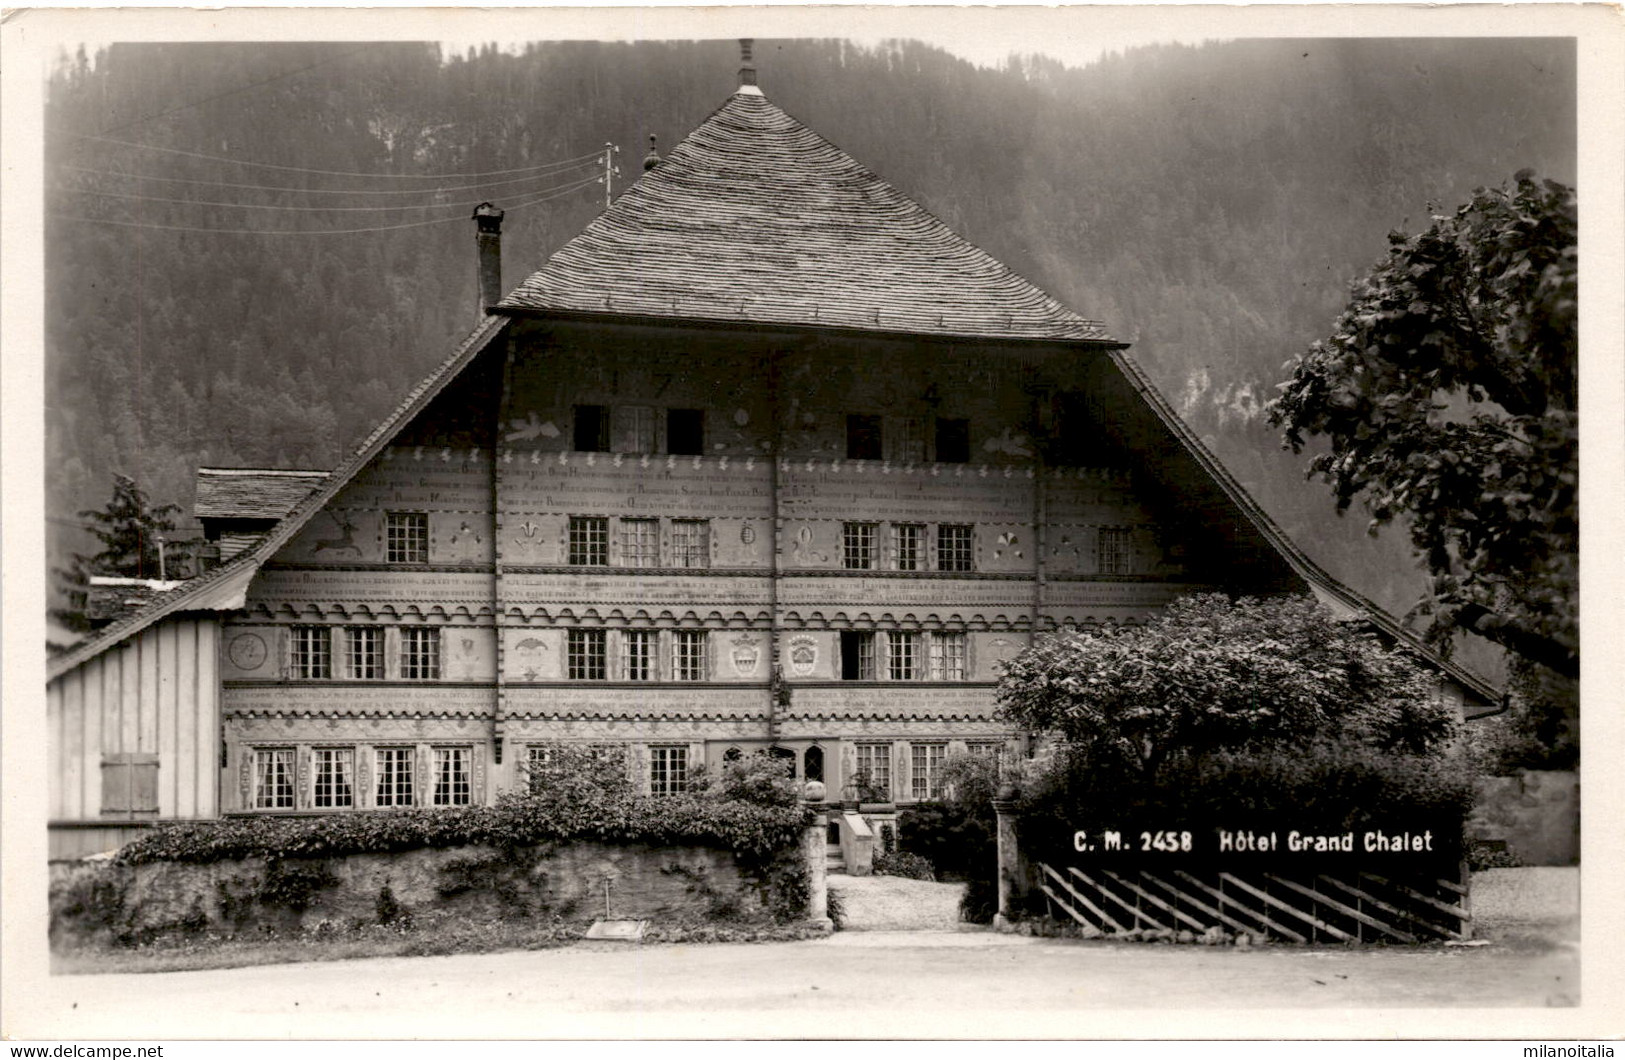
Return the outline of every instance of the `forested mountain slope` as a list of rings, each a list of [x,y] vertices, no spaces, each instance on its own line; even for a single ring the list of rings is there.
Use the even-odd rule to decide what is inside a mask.
[[[592,158],[607,140],[622,146],[617,190],[636,175],[650,133],[669,149],[733,89],[738,47],[731,42],[640,44],[563,43],[443,59],[434,45],[277,44],[122,45],[65,63],[51,80],[47,116],[48,496],[56,549],[83,547],[65,521],[106,499],[114,470],[134,475],[156,500],[189,504],[197,464],[327,467],[338,461],[476,319],[471,205],[488,198],[505,207],[505,282],[512,287],[603,206]],[[1430,201],[1449,207],[1526,166],[1569,183],[1575,179],[1574,47],[1570,40],[1256,40],[1136,49],[1079,70],[1031,59],[988,71],[918,43],[866,50],[838,41],[757,42],[757,63],[767,95],[989,251],[1084,314],[1104,319],[1265,507],[1329,570],[1398,611],[1411,602],[1416,574],[1398,534],[1367,540],[1362,518],[1336,519],[1328,491],[1302,483],[1301,460],[1282,453],[1257,416],[1290,356],[1328,331],[1353,279],[1383,254],[1389,229],[1424,224]]]

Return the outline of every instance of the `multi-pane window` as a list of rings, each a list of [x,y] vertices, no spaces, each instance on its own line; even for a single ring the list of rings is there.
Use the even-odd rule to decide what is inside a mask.
[[[957,524],[943,524],[938,527],[937,540],[937,569],[943,571],[971,571],[973,567],[973,526]]]
[[[291,676],[300,679],[324,679],[332,677],[330,628],[319,626],[294,626],[291,631],[292,638],[291,651]]]
[[[899,432],[896,444],[896,459],[912,462],[922,462],[925,458],[925,438],[922,420],[913,418],[906,418],[898,421]]]
[[[598,405],[575,405],[574,409],[573,426],[573,449],[579,452],[603,452],[609,450],[610,419],[608,406]]]
[[[255,750],[255,780],[253,806],[257,809],[292,809],[295,805],[294,772],[294,750],[290,748]]]
[[[590,565],[599,566],[608,564],[608,517],[582,516],[571,516],[568,525],[568,563],[574,565]]]
[[[623,566],[650,567],[659,566],[658,519],[633,518],[620,520]]]
[[[942,765],[946,755],[946,745],[942,743],[913,743],[911,749],[911,796],[916,799],[936,799],[942,796]]]
[[[853,414],[846,417],[846,450],[848,459],[862,459],[877,460],[883,457],[882,442],[882,417],[878,415],[863,415]]]
[[[672,521],[672,560],[675,567],[702,568],[710,566],[710,528],[708,520],[693,520],[677,519]]]
[[[679,681],[703,681],[706,677],[706,633],[702,631],[679,630],[673,636],[673,679]]]
[[[857,778],[861,790],[860,799],[889,801],[891,789],[891,743],[860,743],[855,746]]]
[[[391,563],[428,563],[428,514],[417,512],[388,512],[385,517],[386,531],[386,560]]]
[[[355,805],[353,782],[354,752],[353,748],[318,748],[313,751],[313,805],[318,808],[345,808]]]
[[[970,458],[969,431],[968,419],[937,418],[935,422],[935,458],[938,462],[951,463],[961,463],[968,462]]]
[[[414,796],[413,785],[414,759],[415,753],[414,748],[377,748],[375,754],[377,783],[375,793],[375,805],[379,807],[400,807],[413,805]]]
[[[606,660],[606,635],[604,630],[592,630],[573,629],[567,631],[566,650],[567,676],[573,680],[603,680],[607,677]]]
[[[434,783],[432,799],[432,805],[469,805],[471,801],[471,749],[467,747],[443,747],[434,749]]]
[[[434,680],[440,678],[440,630],[436,628],[407,627],[401,630],[401,656],[400,677],[404,680]]]
[[[841,659],[841,676],[843,680],[872,680],[876,679],[874,633],[865,631],[843,631],[840,635]]]
[[[887,653],[888,677],[892,680],[912,680],[919,677],[920,645],[920,633],[893,631],[887,634]]]
[[[533,791],[538,790],[543,784],[553,764],[555,747],[551,744],[531,744],[526,749],[525,775],[527,786]]]
[[[843,567],[847,569],[870,570],[875,568],[875,552],[876,524],[850,522],[843,524]]]
[[[1004,744],[999,741],[967,741],[966,746],[967,754],[973,757],[1001,757],[1004,750]]]
[[[917,524],[899,524],[895,526],[896,542],[896,566],[899,571],[912,571],[924,569],[924,526]]]
[[[623,679],[631,681],[646,681],[654,679],[654,664],[655,632],[647,630],[630,630],[622,634],[622,661]]]
[[[1130,534],[1126,528],[1102,528],[1099,532],[1097,554],[1097,569],[1100,574],[1129,574]]]
[[[930,649],[930,680],[955,681],[965,680],[967,675],[967,635],[961,632],[946,633],[941,632],[932,634]]]
[[[650,794],[655,795],[668,795],[681,792],[686,789],[687,781],[688,750],[686,746],[654,746],[649,749]]]
[[[617,451],[638,454],[655,453],[655,420],[654,409],[646,406],[620,406],[615,409],[616,428],[615,433],[615,447]]]
[[[349,677],[358,680],[371,680],[382,679],[384,675],[383,654],[384,630],[378,627],[346,627],[345,632],[346,655]]]
[[[704,411],[699,409],[686,409],[672,408],[667,410],[667,451],[676,455],[700,455],[704,453]]]

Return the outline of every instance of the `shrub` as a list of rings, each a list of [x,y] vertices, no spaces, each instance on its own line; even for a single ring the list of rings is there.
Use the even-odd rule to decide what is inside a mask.
[[[263,906],[286,909],[296,913],[303,912],[309,905],[317,891],[332,886],[339,881],[324,862],[303,859],[292,861],[273,857],[267,863],[264,877],[258,889],[258,899]]]
[[[872,864],[873,872],[877,875],[893,876],[935,882],[936,876],[931,861],[916,854],[901,852],[892,854],[882,853],[875,855]]]
[[[833,887],[826,890],[826,912],[832,922],[833,930],[838,931],[843,929],[845,921],[846,912],[842,893]]]
[[[940,801],[917,804],[899,815],[899,845],[902,850],[928,860],[940,878],[968,881],[967,897],[991,887],[996,892],[997,863],[996,816],[991,804],[999,782],[999,759],[992,756],[951,755],[943,766],[944,790],[947,797]],[[991,911],[982,916],[978,903],[961,903],[961,918],[978,923],[991,922]],[[976,916],[967,915],[969,909],[977,910]]]
[[[408,919],[409,915],[395,896],[391,886],[386,883],[380,888],[375,903],[375,911],[377,922],[383,926]]]

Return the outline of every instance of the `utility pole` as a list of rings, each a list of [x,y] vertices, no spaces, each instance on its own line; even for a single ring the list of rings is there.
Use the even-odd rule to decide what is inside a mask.
[[[598,180],[605,188],[605,209],[611,205],[613,179],[620,175],[620,170],[614,163],[614,157],[619,154],[619,147],[607,141],[604,145],[602,162],[603,174]]]

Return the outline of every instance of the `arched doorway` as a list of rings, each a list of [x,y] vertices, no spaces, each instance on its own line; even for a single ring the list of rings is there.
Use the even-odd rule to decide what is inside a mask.
[[[804,752],[803,759],[803,776],[805,780],[823,782],[825,778],[824,773],[824,751],[819,745],[813,745]]]

